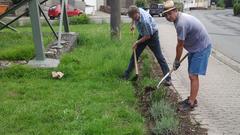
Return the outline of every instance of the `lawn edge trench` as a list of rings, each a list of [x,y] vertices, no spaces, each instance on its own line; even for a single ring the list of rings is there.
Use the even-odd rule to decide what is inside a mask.
[[[146,49],[146,52],[142,54],[142,56],[139,60],[139,66],[140,74],[138,80],[132,82],[133,86],[134,86],[135,94],[138,99],[138,110],[145,119],[146,134],[149,135],[155,134],[160,135],[203,135],[207,134],[207,130],[201,127],[200,123],[196,122],[190,113],[184,113],[176,111],[177,105],[181,98],[173,86],[169,87],[161,87],[157,91],[156,85],[160,79],[159,75],[162,79],[163,75],[161,69],[157,61],[149,49]]]

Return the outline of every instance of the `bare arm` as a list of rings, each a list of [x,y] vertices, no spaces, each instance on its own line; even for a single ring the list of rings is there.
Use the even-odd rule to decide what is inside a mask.
[[[132,48],[135,49],[136,49],[138,45],[142,43],[151,38],[151,36],[147,35],[148,36],[143,36],[142,38],[138,40],[134,43]]]
[[[178,42],[176,48],[176,56],[175,60],[180,61],[182,54],[184,45],[184,41],[183,40],[179,40],[178,38]]]
[[[152,37],[148,35],[146,36],[144,36],[136,42],[138,43],[136,44],[140,44],[146,41],[147,40],[148,40]]]

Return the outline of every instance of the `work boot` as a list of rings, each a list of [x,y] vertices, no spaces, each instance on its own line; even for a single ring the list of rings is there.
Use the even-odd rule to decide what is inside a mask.
[[[121,76],[121,79],[125,80],[129,80],[129,74],[127,72],[123,72],[125,73]]]

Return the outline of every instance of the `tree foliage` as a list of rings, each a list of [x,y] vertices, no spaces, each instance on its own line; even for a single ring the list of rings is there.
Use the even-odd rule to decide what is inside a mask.
[[[217,7],[225,8],[225,1],[223,0],[217,0],[216,3]]]
[[[165,1],[163,0],[148,0],[148,3],[163,3]]]
[[[235,16],[238,15],[240,15],[240,0],[234,0],[233,3],[233,11]]]
[[[15,4],[16,4],[22,1],[23,0],[12,0],[12,3]]]
[[[147,5],[147,1],[145,0],[136,0],[135,4],[137,5],[135,6],[142,7],[146,7]]]

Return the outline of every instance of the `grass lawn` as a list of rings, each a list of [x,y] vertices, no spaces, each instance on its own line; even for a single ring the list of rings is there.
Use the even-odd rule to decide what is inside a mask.
[[[31,28],[29,27],[19,27],[21,28],[16,28],[21,32],[19,33],[18,33],[11,31],[7,29],[2,32],[1,30],[0,34],[0,38],[1,36],[0,43],[0,60],[28,60],[32,59],[35,55],[33,40]],[[47,27],[43,28],[43,41],[45,46],[49,45],[47,44],[54,40],[54,37],[52,33],[50,33],[49,28],[45,28]]]
[[[115,42],[110,40],[109,35],[109,25],[87,24],[89,25],[81,25],[71,26],[71,30],[80,33],[80,43],[73,51],[62,56],[60,66],[56,69],[33,69],[26,66],[16,66],[6,69],[0,69],[0,135],[11,134],[17,134],[21,135],[34,134],[49,134],[53,135],[60,134],[101,135],[138,135],[145,134],[144,119],[137,111],[137,100],[134,94],[133,85],[129,82],[120,80],[119,77],[127,66],[131,51],[131,45],[132,41],[128,25],[123,25],[122,40]],[[31,51],[24,52],[25,49],[30,49],[32,52],[32,46],[31,35],[26,35],[9,34],[10,37],[17,37],[8,41],[7,40],[8,35],[3,35],[7,38],[3,40],[1,32],[0,47],[0,58],[7,57],[11,59],[20,58],[30,58],[34,55],[27,54]],[[65,75],[62,80],[57,80],[51,79],[51,70],[63,71]],[[29,28],[21,28],[19,31],[28,32],[32,30]],[[52,39],[45,36],[45,42]],[[48,32],[48,28],[44,28],[44,32]],[[23,49],[18,50],[18,46]]]

